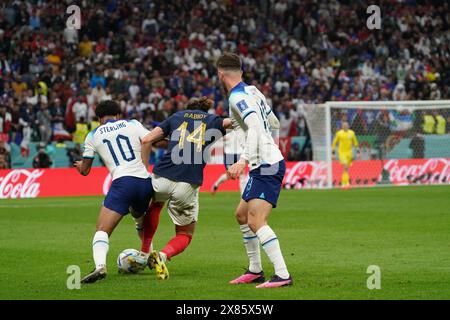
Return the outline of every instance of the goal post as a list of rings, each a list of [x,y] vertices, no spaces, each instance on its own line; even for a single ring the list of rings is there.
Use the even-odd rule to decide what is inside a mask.
[[[326,163],[326,180],[321,185],[329,188],[343,186],[409,185],[450,184],[450,100],[432,101],[375,101],[329,102],[319,105],[306,105],[302,106],[310,132],[312,143],[314,162]],[[333,153],[333,141],[338,131],[348,125],[349,129],[340,133]],[[352,141],[351,131],[355,133],[356,140]]]

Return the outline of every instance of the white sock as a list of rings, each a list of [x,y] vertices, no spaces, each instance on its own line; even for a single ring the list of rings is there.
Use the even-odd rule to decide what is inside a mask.
[[[96,269],[98,269],[102,267],[106,267],[106,258],[109,247],[109,242],[108,235],[106,232],[102,231],[97,231],[94,236],[93,241],[93,256],[96,267]]]
[[[248,175],[244,173],[245,174],[241,174],[239,180],[240,185],[240,189],[241,195],[242,195],[246,187],[248,180]]]
[[[165,263],[167,260],[167,255],[163,252],[159,252],[159,255],[162,262]]]
[[[271,228],[267,224],[259,229],[256,233],[262,246],[270,260],[274,264],[275,274],[284,279],[289,278],[289,273],[286,266],[284,259],[282,255],[278,239],[277,239],[276,235]]]
[[[260,253],[259,242],[257,237],[253,231],[252,232],[247,223],[243,225],[240,225],[240,229],[243,235],[243,239],[249,261],[249,269],[251,272],[258,273],[262,271],[262,267]]]
[[[225,173],[223,174],[222,174],[214,184],[215,187],[217,188],[219,185],[228,180],[227,174]]]

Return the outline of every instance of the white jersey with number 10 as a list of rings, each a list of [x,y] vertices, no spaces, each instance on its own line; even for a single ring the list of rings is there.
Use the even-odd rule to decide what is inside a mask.
[[[125,176],[129,176],[141,178],[148,178],[150,175],[141,158],[141,139],[150,132],[140,124],[137,120],[126,121],[128,120],[119,120],[115,121],[109,121],[89,133],[85,140],[83,158],[93,158],[97,152],[104,162],[112,176],[112,180]]]

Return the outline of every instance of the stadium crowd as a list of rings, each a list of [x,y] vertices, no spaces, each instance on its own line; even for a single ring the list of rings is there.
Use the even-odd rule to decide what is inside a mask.
[[[115,0],[93,1],[33,1],[5,0],[0,3],[0,167],[8,166],[8,144],[14,143],[21,146],[24,155],[28,154],[28,145],[31,141],[42,142],[69,140],[82,144],[88,131],[99,125],[94,112],[97,103],[105,98],[119,101],[125,117],[137,119],[150,128],[184,106],[188,99],[195,96],[208,96],[214,99],[216,107],[209,112],[225,116],[227,112],[226,97],[217,82],[214,61],[224,51],[238,52],[243,57],[245,77],[248,83],[255,83],[268,98],[281,122],[280,137],[306,135],[308,131],[301,106],[306,103],[321,103],[325,101],[450,99],[450,10],[448,1],[416,0],[398,1],[380,0],[378,4],[382,9],[382,26],[380,30],[368,30],[366,6],[362,1],[271,0],[177,1],[125,1]],[[72,30],[66,27],[68,4],[78,4],[82,10],[81,30]]]

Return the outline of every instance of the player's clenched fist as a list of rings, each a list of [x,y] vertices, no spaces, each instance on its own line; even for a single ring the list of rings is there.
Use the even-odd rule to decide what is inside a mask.
[[[82,161],[81,160],[79,161],[75,161],[73,165],[74,165],[75,169],[76,167],[78,171],[81,172]]]
[[[239,178],[240,175],[245,171],[246,165],[245,161],[244,160],[240,160],[234,164],[228,169],[227,174],[228,177],[233,180]]]

